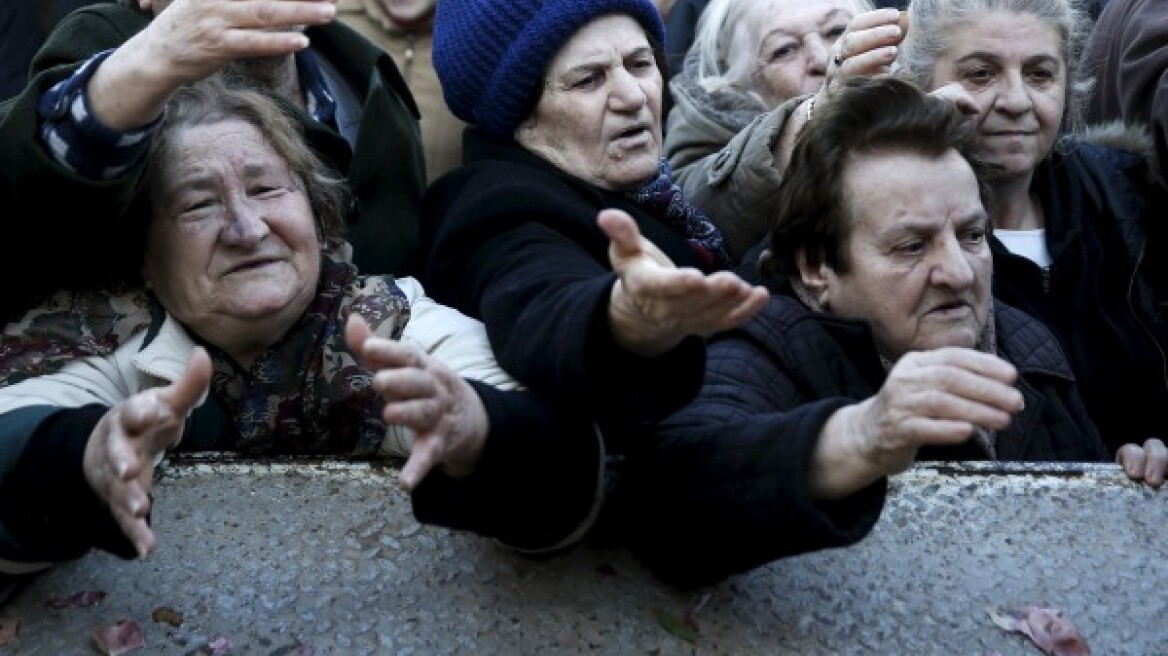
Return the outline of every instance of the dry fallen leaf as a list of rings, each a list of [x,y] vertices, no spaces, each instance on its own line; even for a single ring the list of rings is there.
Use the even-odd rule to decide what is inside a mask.
[[[20,620],[16,618],[9,618],[5,617],[0,619],[0,646],[10,643],[16,636],[19,628]]]
[[[145,647],[142,631],[133,619],[122,619],[111,625],[95,627],[93,636],[101,652],[110,656],[119,656]]]
[[[992,607],[986,609],[994,623],[1002,629],[1021,633],[1029,637],[1043,652],[1052,656],[1089,656],[1091,652],[1086,641],[1073,624],[1064,618],[1061,610],[1035,606],[1027,606],[1020,609],[1003,611]]]
[[[66,597],[54,598],[47,601],[46,604],[50,609],[58,610],[70,607],[85,607],[97,605],[105,598],[106,593],[102,591],[83,591]]]
[[[170,607],[163,606],[155,608],[152,612],[151,617],[154,622],[161,623],[166,623],[174,627],[180,627],[185,619],[182,613]]]
[[[692,644],[697,642],[697,633],[681,618],[665,610],[657,609],[655,612],[658,623],[668,632],[679,639]]]

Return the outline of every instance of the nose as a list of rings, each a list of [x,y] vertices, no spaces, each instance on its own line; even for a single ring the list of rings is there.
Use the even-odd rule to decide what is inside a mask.
[[[225,218],[226,225],[222,231],[220,237],[224,244],[240,248],[252,248],[258,245],[270,232],[269,226],[251,200],[246,198],[237,198],[227,203],[227,210]]]
[[[816,32],[805,37],[805,46],[807,54],[807,63],[806,70],[808,75],[821,77],[825,75],[830,55],[831,42],[829,42]]]
[[[943,247],[936,250],[936,255],[930,270],[930,282],[935,286],[948,288],[957,291],[964,291],[973,285],[975,278],[973,265],[969,260],[970,255],[962,247],[955,234],[951,234],[944,238]]]
[[[638,111],[647,103],[647,95],[642,85],[641,80],[634,76],[625,67],[616,67],[613,72],[611,92],[609,96],[610,104],[614,111],[628,112],[633,111]]]
[[[1023,79],[1020,71],[1010,71],[1002,77],[994,102],[994,106],[997,110],[1010,115],[1024,114],[1032,109],[1032,103],[1028,88]]]

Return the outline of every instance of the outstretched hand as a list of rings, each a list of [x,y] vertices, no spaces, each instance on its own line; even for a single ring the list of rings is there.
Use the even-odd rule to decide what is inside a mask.
[[[703,337],[738,326],[761,310],[769,296],[764,288],[749,285],[733,273],[725,271],[707,275],[694,268],[678,268],[651,242],[641,235],[634,220],[624,211],[608,209],[599,213],[598,224],[611,241],[609,252],[610,263],[618,279],[611,292],[608,312],[611,329],[618,345],[641,357],[654,357],[667,352],[689,336]]]
[[[436,465],[452,476],[461,477],[470,474],[478,463],[488,435],[489,421],[484,405],[473,388],[446,365],[425,353],[413,345],[374,335],[365,320],[358,315],[351,314],[345,326],[346,342],[360,363],[373,372],[373,389],[387,402],[381,415],[386,424],[406,426],[415,432],[411,452],[399,478],[407,490],[413,490]]]
[[[87,481],[99,498],[109,506],[112,515],[125,535],[131,540],[141,557],[153,551],[156,540],[146,520],[150,509],[149,495],[157,456],[180,441],[184,421],[210,387],[211,361],[203,348],[197,348],[191,355],[182,378],[173,384],[140,392],[112,407],[103,417],[91,433],[83,457],[83,470]]]
[[[864,402],[843,408],[832,415],[823,429],[813,460],[812,488],[817,498],[839,499],[882,477],[899,473],[911,465],[921,447],[928,445],[956,445],[971,438],[978,426],[1001,431],[1024,406],[1023,395],[1013,386],[1018,374],[1014,366],[999,357],[970,349],[942,348],[931,351],[909,352],[896,362],[878,393]]]

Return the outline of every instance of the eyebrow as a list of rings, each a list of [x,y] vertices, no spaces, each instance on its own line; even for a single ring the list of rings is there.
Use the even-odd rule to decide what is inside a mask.
[[[892,240],[906,235],[934,234],[938,226],[943,225],[945,221],[939,221],[933,217],[923,219],[907,219],[899,222],[878,234],[882,240]],[[983,207],[953,220],[955,228],[959,230],[981,223],[988,227],[989,218]]]
[[[1002,58],[996,53],[980,51],[974,51],[956,60],[956,64],[962,64],[972,60],[978,60],[997,61]],[[1030,65],[1049,62],[1061,65],[1061,58],[1053,55],[1045,54],[1039,54],[1028,57],[1023,60],[1023,64]]]
[[[846,16],[847,12],[843,9],[839,8],[834,8],[828,12],[818,20],[817,24],[821,27],[825,25],[840,16]],[[771,30],[762,36],[760,40],[760,44],[764,43],[772,36],[779,33],[792,37],[792,38],[802,36],[802,33],[796,33],[787,29],[779,27]]]
[[[557,78],[562,78],[573,73],[586,72],[599,66],[607,66],[609,62],[608,53],[611,51],[607,50],[597,50],[583,55],[584,61],[572,67],[565,69],[557,75]],[[647,45],[643,45],[626,52],[619,53],[622,61],[628,58],[643,55],[652,55],[652,49]]]

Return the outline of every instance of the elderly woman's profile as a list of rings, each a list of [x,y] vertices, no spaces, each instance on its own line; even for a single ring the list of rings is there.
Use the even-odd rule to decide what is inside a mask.
[[[34,375],[0,389],[0,573],[20,575],[99,547],[127,557],[153,550],[156,538],[149,524],[152,476],[158,457],[170,450],[211,450],[258,454],[392,455],[408,458],[400,474],[420,520],[483,533],[524,549],[556,548],[580,532],[595,508],[602,451],[591,424],[568,418],[517,384],[497,366],[481,323],[429,299],[414,279],[359,275],[337,249],[343,224],[344,185],[313,155],[295,122],[266,96],[213,78],[181,90],[170,100],[148,154],[149,221],[140,234],[144,292],[75,295],[55,315],[51,306],[19,326],[31,330],[80,324],[120,336],[111,342],[76,339],[60,350],[12,350],[7,332],[0,359],[7,375],[20,368]]]

